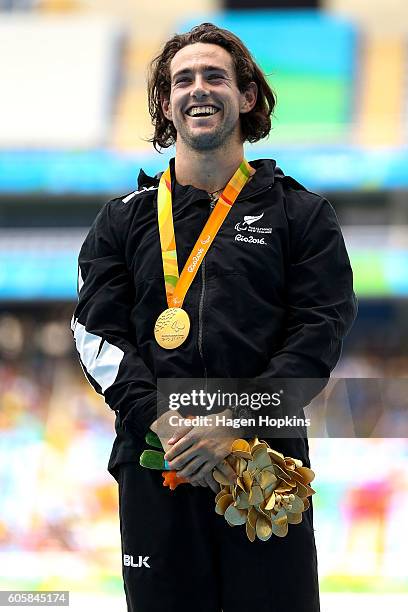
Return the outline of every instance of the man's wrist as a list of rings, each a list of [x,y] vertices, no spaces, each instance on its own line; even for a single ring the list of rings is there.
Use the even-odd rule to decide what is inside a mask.
[[[175,429],[174,425],[170,425],[170,417],[175,416],[182,420],[183,416],[177,411],[172,410],[168,410],[158,416],[154,422],[152,423],[150,427],[152,431],[161,436],[165,436],[169,438],[173,435]]]
[[[234,407],[226,408],[222,413],[217,413],[217,417],[223,417],[226,419],[237,419],[248,418],[245,416],[244,418],[244,412],[240,412],[243,408],[238,406],[239,407]],[[243,437],[245,432],[244,428],[240,427],[231,427],[231,432],[234,436],[235,440],[236,439]],[[224,430],[224,426],[222,429]]]

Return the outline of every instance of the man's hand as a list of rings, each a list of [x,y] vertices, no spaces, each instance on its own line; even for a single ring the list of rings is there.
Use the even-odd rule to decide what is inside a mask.
[[[199,480],[190,481],[190,485],[195,486],[210,487],[213,492],[217,494],[220,490],[220,485],[214,478],[211,471]],[[235,483],[236,478],[236,474],[229,464],[227,460],[225,459],[215,466],[222,473],[230,480],[231,484]]]
[[[162,444],[163,448],[165,452],[171,448],[171,445],[174,440],[174,433],[181,431],[185,434],[192,429],[192,426],[175,429],[175,427],[172,427],[169,422],[170,417],[175,416],[181,419],[183,419],[182,415],[176,411],[168,411],[163,414],[151,424],[150,428],[159,438]]]
[[[228,462],[221,463],[230,452],[232,443],[239,435],[236,429],[225,427],[223,435],[221,436],[219,427],[214,426],[184,426],[177,429],[169,440],[164,458],[169,462],[170,469],[176,470],[179,476],[186,478],[193,484],[200,484],[204,486],[210,486],[213,490],[218,492],[219,488],[212,476],[212,470],[216,465],[233,483],[236,478],[236,474]],[[228,410],[221,414],[230,417],[230,411]]]
[[[164,413],[151,424],[150,428],[159,438],[165,452],[170,449],[175,440],[178,439],[173,437],[175,433],[175,429],[170,427],[169,420],[170,416],[174,416],[176,414],[180,419],[184,418],[177,412],[173,411],[169,411]],[[205,487],[210,486],[214,492],[218,493],[219,487],[218,483],[214,479],[211,472],[206,477],[199,481],[189,482],[193,487],[201,486]],[[193,426],[186,426],[177,429],[177,435],[180,437],[191,430]]]

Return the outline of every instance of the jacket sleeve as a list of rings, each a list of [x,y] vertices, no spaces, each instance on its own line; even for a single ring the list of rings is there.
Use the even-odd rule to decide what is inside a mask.
[[[295,200],[296,207],[287,211],[290,230],[290,261],[288,266],[287,291],[287,310],[286,327],[282,346],[271,358],[265,371],[259,376],[259,380],[282,379],[298,379],[287,383],[289,395],[298,407],[307,405],[326,384],[333,369],[340,357],[343,339],[350,329],[357,313],[357,302],[353,289],[352,271],[340,227],[335,213],[328,201],[322,198],[318,201],[310,194],[305,198],[299,196]]]
[[[116,413],[125,429],[130,430],[137,435],[143,436],[157,416],[157,388],[153,375],[138,353],[135,339],[129,325],[132,296],[131,284],[125,263],[120,238],[118,210],[122,202],[118,200],[112,200],[105,205],[96,218],[80,250],[78,262],[78,302],[72,318],[71,326],[80,362],[85,375],[96,391],[104,396],[105,401]]]

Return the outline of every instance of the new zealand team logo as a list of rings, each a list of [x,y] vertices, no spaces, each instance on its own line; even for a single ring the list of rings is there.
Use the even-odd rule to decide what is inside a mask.
[[[263,237],[255,237],[254,234],[268,234],[272,233],[272,227],[260,227],[254,224],[262,219],[264,214],[263,212],[259,215],[245,215],[242,223],[240,222],[235,225],[235,230],[238,232],[246,232],[246,234],[239,233],[235,235],[234,241],[266,245],[268,244]]]
[[[242,224],[241,221],[235,225],[235,229],[240,232],[244,231],[263,234],[268,234],[272,233],[272,228],[260,227],[254,224],[263,218],[264,212],[260,214],[255,216],[249,215],[244,216]]]

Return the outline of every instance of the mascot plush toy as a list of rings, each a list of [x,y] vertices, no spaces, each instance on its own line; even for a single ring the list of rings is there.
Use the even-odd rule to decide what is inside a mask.
[[[159,470],[163,470],[162,475],[164,480],[162,485],[169,487],[172,491],[180,484],[188,482],[187,480],[177,476],[177,472],[168,469],[168,463],[164,458],[164,451],[159,438],[154,432],[148,431],[145,437],[145,440],[147,444],[159,450],[145,449],[140,456],[140,465],[147,468]]]

